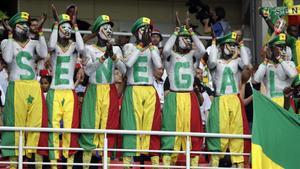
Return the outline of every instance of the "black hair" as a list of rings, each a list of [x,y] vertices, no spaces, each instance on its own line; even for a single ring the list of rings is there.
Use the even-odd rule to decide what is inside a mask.
[[[50,84],[51,84],[52,78],[52,76],[41,76],[40,81],[41,83],[42,79],[46,79],[49,83]]]
[[[30,18],[30,24],[33,20],[34,21],[38,22],[38,19],[34,18]]]
[[[226,14],[226,13],[224,8],[220,6],[216,7],[215,10],[216,16],[218,16],[218,19],[216,20],[220,20],[225,18]]]

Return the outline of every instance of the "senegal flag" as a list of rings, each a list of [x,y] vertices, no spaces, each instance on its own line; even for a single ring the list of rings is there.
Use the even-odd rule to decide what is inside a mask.
[[[288,169],[295,169],[300,168],[300,116],[294,113],[287,111],[266,97],[261,94],[257,91],[253,91],[254,109],[254,116],[252,138],[252,169],[279,169],[283,168]]]

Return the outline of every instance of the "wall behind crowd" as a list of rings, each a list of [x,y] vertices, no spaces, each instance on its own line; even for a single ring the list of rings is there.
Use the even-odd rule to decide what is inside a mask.
[[[19,10],[23,11],[27,11],[34,17],[39,17],[45,11],[48,15],[48,19],[44,27],[47,28],[51,27],[53,21],[51,11],[51,3],[54,3],[59,12],[64,12],[67,5],[74,3],[79,7],[78,16],[79,19],[86,21],[92,24],[97,15],[106,14],[110,15],[115,23],[114,31],[129,31],[133,23],[138,17],[143,16],[149,17],[155,21],[155,25],[160,29],[162,33],[172,33],[175,23],[174,15],[175,11],[178,11],[182,17],[185,16],[186,10],[189,9],[185,6],[186,0],[111,0],[78,0],[74,1],[70,0],[19,0]],[[242,5],[243,1],[239,0],[202,0],[213,8],[216,6],[223,6],[226,11],[226,18],[234,29],[239,28],[242,24],[242,15],[243,11]],[[201,33],[202,27],[193,15],[191,18],[193,24],[200,25],[197,30]]]

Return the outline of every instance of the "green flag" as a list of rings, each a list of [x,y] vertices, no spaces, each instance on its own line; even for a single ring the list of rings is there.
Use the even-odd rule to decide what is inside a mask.
[[[254,109],[254,115],[252,137],[252,169],[278,169],[282,168],[289,169],[295,169],[300,168],[300,115],[287,111],[257,91],[253,91]]]

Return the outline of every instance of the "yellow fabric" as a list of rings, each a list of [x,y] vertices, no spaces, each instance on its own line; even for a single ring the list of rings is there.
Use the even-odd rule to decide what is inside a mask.
[[[190,93],[176,93],[176,102],[177,100],[176,108],[177,112],[176,113],[176,131],[179,132],[190,132],[191,106],[191,102]],[[175,139],[174,145],[174,149],[175,151],[179,151],[180,149],[185,150],[186,150],[186,137],[182,137],[176,136]],[[192,147],[191,142],[190,143],[190,147]]]
[[[19,157],[10,157],[10,162],[17,162],[18,161],[17,158]],[[10,169],[17,169],[17,164],[10,164]]]
[[[15,127],[31,127],[40,128],[42,124],[42,97],[40,88],[40,84],[35,80],[22,80],[18,81],[15,81],[14,98],[15,121]],[[26,135],[26,146],[37,147],[39,142],[40,133],[38,132],[27,132]],[[27,156],[31,156],[31,153],[36,153],[36,150],[28,149],[27,148],[26,153]],[[19,142],[19,136],[18,132],[16,132],[15,137],[15,142],[17,146]],[[18,154],[18,149],[16,149],[16,154]],[[23,139],[25,135],[23,131]],[[23,141],[24,145],[25,141]]]
[[[159,165],[159,156],[153,156],[152,155],[151,160],[152,165]],[[151,167],[154,168],[159,168],[157,167]]]
[[[283,107],[284,105],[284,97],[282,96],[280,97],[275,97],[271,98],[272,101],[276,103],[280,106]]]
[[[131,164],[132,160],[132,157],[128,156],[124,156],[126,157],[123,157],[123,163],[127,165]],[[123,168],[128,169],[131,167],[127,166]]]
[[[73,155],[68,158],[67,159],[67,163],[72,163],[70,164],[74,163],[74,155]],[[67,165],[67,169],[71,169],[74,167],[71,165]]]
[[[219,119],[220,133],[225,134],[243,134],[243,121],[241,109],[241,105],[240,100],[236,94],[232,94],[234,95],[226,95],[220,96],[219,105]],[[221,150],[222,152],[226,152],[227,148],[229,148],[230,152],[243,153],[244,151],[244,143],[243,139],[235,139],[221,138]],[[244,160],[243,156],[231,156],[232,163],[240,163],[244,161]]]
[[[270,158],[265,155],[263,151],[261,146],[256,144],[252,144],[252,168],[255,169],[283,169],[283,167],[282,167],[271,160]]]
[[[39,155],[40,154],[35,154],[35,162],[43,162],[43,156]],[[40,164],[36,164],[35,167],[37,169],[42,169],[42,166],[44,165]]]
[[[95,129],[106,129],[108,115],[109,111],[110,93],[110,85],[108,84],[98,84],[97,87],[97,95],[96,108],[95,125]],[[104,136],[103,134],[99,134],[94,137],[94,141],[93,141],[96,146],[100,148],[103,148],[104,142]]]
[[[73,115],[74,107],[74,98],[73,91],[71,90],[65,89],[67,90],[55,90],[54,95],[53,102],[53,106],[52,127],[55,128],[60,128],[60,121],[63,120],[63,127],[66,128],[72,128]],[[67,148],[71,147],[70,146],[71,137],[71,133],[63,133],[62,136],[62,147]],[[54,147],[59,147],[59,133],[53,133],[53,143]],[[54,150],[55,155],[55,159],[59,159],[59,150]],[[63,155],[64,157],[68,157],[68,150],[63,150]]]
[[[156,96],[156,92],[154,87],[150,86],[133,86],[133,90],[132,88],[133,94],[133,99],[134,111],[136,123],[136,130],[140,130],[151,131],[153,122],[154,112],[155,114]],[[137,149],[148,150],[150,145],[150,135],[137,135],[137,139],[136,144]],[[138,156],[141,153],[137,153]],[[146,154],[148,153],[144,153],[142,154]]]
[[[92,156],[92,152],[88,151],[84,151],[83,154],[82,159],[83,163],[90,163],[91,161]],[[83,166],[83,169],[89,169],[89,166]]]
[[[300,69],[300,40],[297,40],[296,43],[296,51],[297,57],[296,55],[297,59],[296,57],[298,65],[295,66],[297,66],[298,74],[300,71],[299,67]]]
[[[51,163],[51,169],[57,169],[57,160],[52,160],[50,161]]]
[[[195,156],[191,158],[191,166],[193,167],[198,166],[199,160],[199,156]]]

